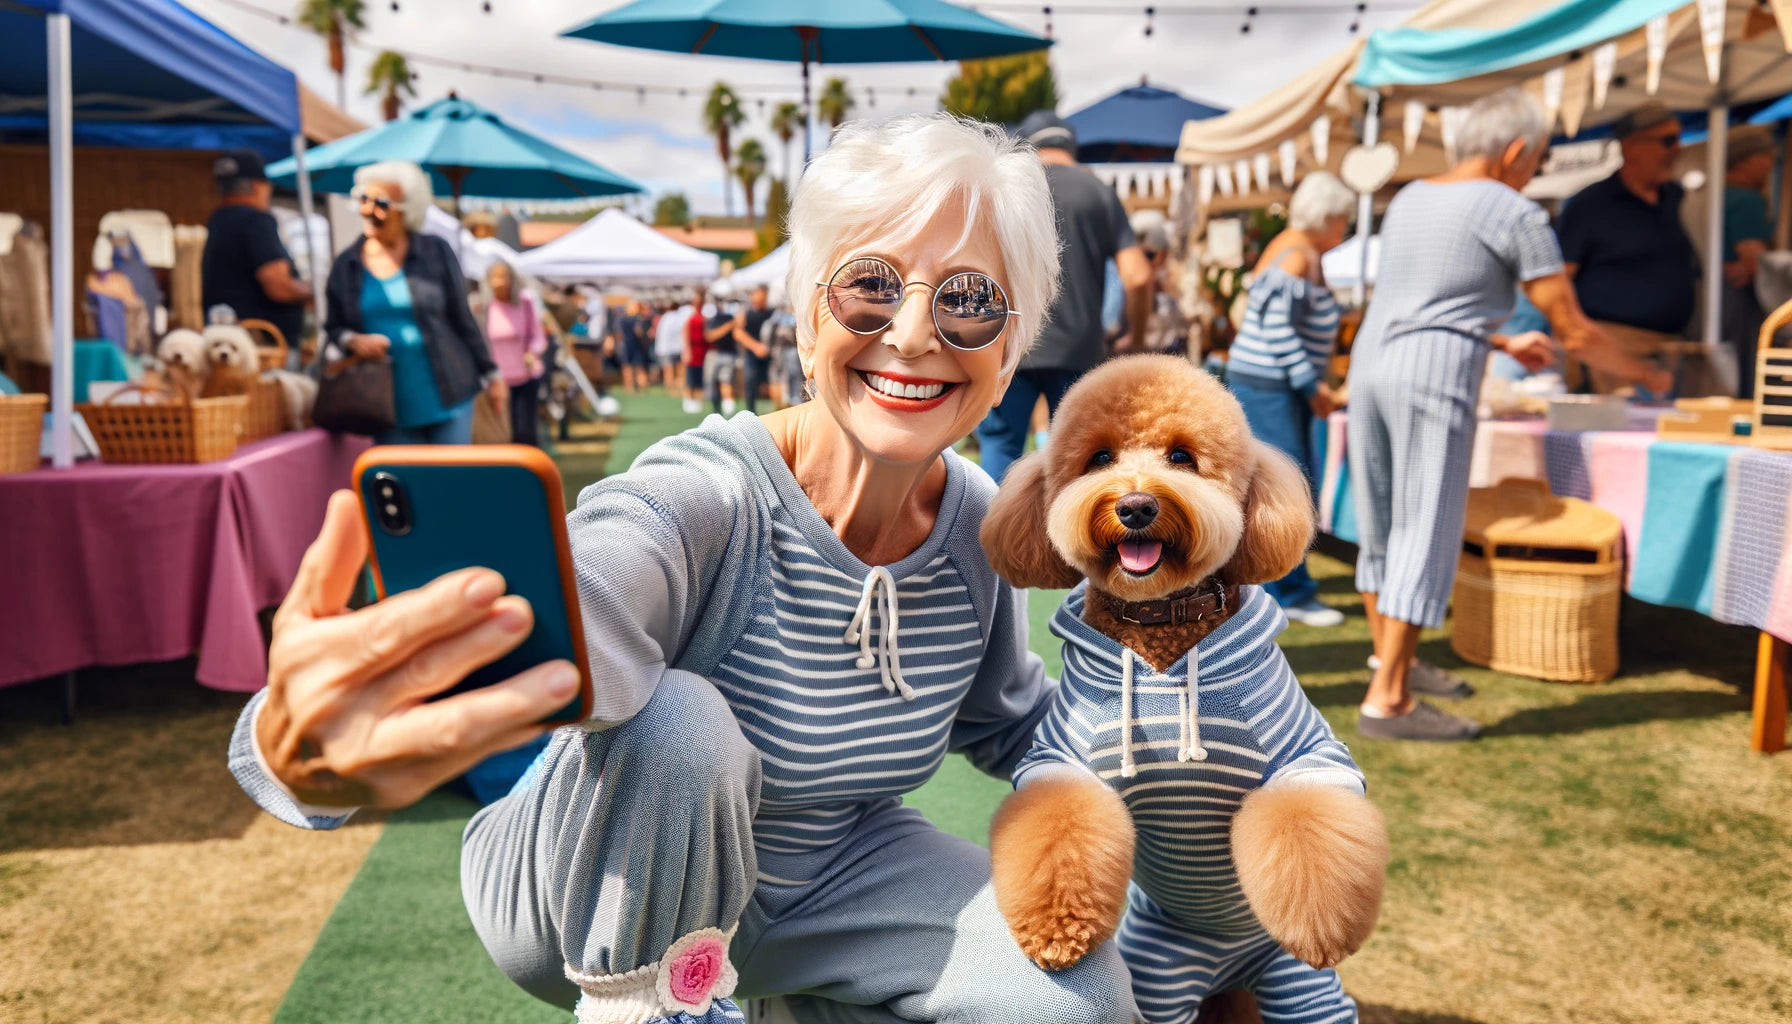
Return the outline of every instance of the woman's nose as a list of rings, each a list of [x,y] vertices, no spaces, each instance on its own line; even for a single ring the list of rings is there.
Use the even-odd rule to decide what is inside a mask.
[[[917,287],[907,294],[890,329],[884,334],[884,342],[894,347],[903,358],[914,358],[937,349],[939,345],[931,315],[933,295],[931,291]]]

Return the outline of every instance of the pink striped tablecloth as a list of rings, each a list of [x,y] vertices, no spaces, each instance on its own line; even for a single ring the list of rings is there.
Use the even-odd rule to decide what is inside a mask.
[[[266,676],[265,650],[257,613],[283,598],[305,549],[320,527],[329,493],[349,485],[352,464],[368,442],[312,430],[282,435],[246,446],[229,459],[198,465],[114,466],[95,463],[0,477],[0,685],[10,685],[86,667],[174,659],[198,652],[198,682],[216,689],[247,692],[261,688]]]

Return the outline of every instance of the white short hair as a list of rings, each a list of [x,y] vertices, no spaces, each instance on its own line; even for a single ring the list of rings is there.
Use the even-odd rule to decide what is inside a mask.
[[[992,230],[1007,272],[1003,284],[1016,315],[1004,335],[1003,373],[1013,370],[1039,333],[1045,315],[1058,291],[1059,243],[1052,199],[1038,154],[994,126],[936,113],[901,116],[882,123],[855,121],[842,125],[827,148],[804,171],[789,214],[790,248],[787,293],[797,316],[799,349],[806,354],[814,347],[820,286],[846,257],[870,249],[900,250],[927,231],[943,208],[963,209],[966,233],[957,243],[961,248],[975,229]]]
[[[1329,171],[1317,170],[1306,175],[1293,192],[1288,209],[1288,222],[1290,227],[1304,231],[1322,231],[1329,220],[1336,218],[1350,219],[1357,210],[1359,196]]]
[[[401,209],[405,225],[414,232],[423,228],[427,211],[434,199],[430,176],[418,165],[408,161],[384,161],[364,166],[356,170],[353,181],[357,190],[370,183],[379,183],[397,188],[402,194]]]
[[[1530,96],[1516,88],[1508,88],[1481,98],[1469,107],[1456,136],[1452,157],[1457,163],[1476,158],[1499,160],[1513,141],[1522,141],[1527,149],[1542,146],[1547,140],[1548,126],[1542,110]]]

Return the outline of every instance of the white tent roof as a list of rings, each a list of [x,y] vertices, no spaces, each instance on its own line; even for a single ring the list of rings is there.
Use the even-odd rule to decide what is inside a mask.
[[[773,304],[782,304],[784,288],[790,260],[789,246],[787,242],[766,255],[715,283],[711,289],[712,293],[725,297],[741,295],[760,285],[766,285],[771,293],[770,298]]]
[[[608,208],[556,240],[516,256],[517,270],[536,277],[567,281],[655,283],[713,280],[719,273],[719,256],[684,245],[658,232],[618,209]]]

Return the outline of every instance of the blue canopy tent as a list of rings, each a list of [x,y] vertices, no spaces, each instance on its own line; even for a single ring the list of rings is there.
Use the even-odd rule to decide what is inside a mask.
[[[1135,162],[1171,162],[1179,142],[1184,123],[1203,120],[1225,113],[1225,109],[1190,99],[1174,91],[1142,83],[1124,88],[1065,117],[1077,135],[1077,161],[1084,163]]]
[[[49,148],[51,205],[50,228],[53,340],[51,376],[52,465],[60,468],[72,465],[73,240],[72,149],[77,123],[124,126],[156,145],[177,145],[195,130],[255,128],[283,133],[301,160],[304,148],[297,81],[291,72],[261,56],[173,0],[0,0],[0,113],[14,129],[42,129]],[[300,188],[303,212],[310,214],[310,189]]]

